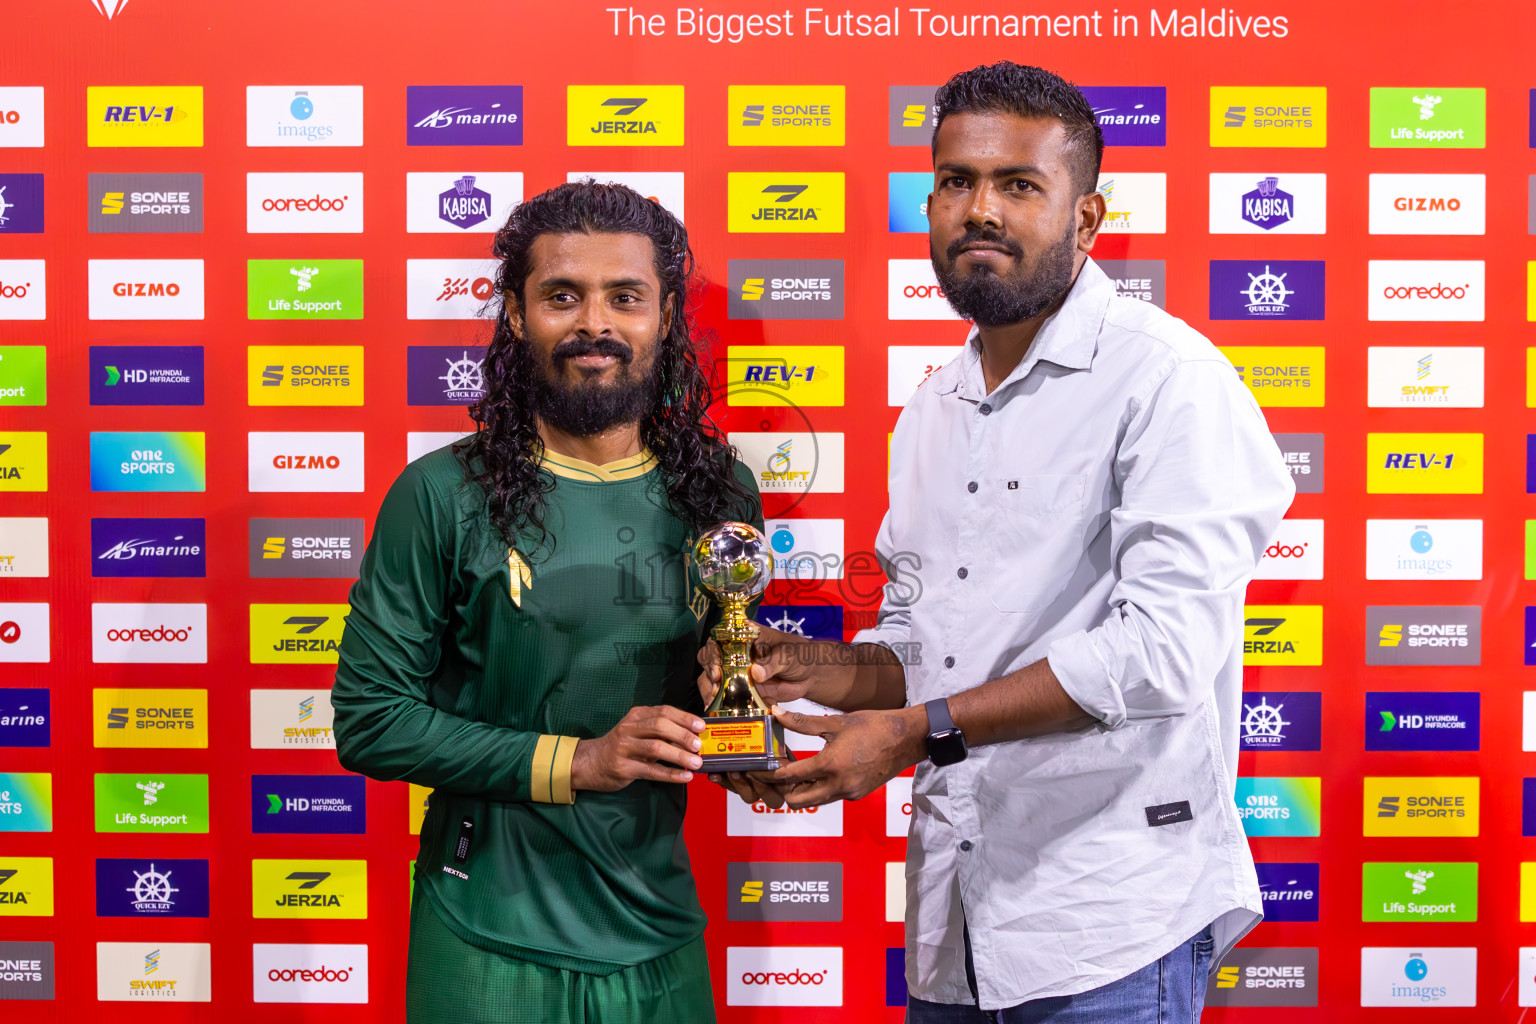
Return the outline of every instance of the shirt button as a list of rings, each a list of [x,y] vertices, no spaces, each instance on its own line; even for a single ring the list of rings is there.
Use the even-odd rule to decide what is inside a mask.
[[[947,656],[944,661],[944,666],[947,668],[952,668],[955,663],[955,658],[952,656]]]
[[[965,579],[968,575],[968,570],[964,567],[962,567],[957,570],[957,576],[961,579]]]
[[[979,407],[980,414],[989,415],[993,408],[988,404],[983,403]]]
[[[969,852],[973,846],[972,842],[968,840],[963,840],[959,845],[960,850],[963,852]]]
[[[978,483],[974,481],[968,483],[967,490],[971,493],[975,493],[978,489]]]

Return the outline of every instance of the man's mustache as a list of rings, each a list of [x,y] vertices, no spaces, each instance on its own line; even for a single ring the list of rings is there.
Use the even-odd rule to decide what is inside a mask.
[[[974,243],[986,243],[999,249],[1020,260],[1024,255],[1022,246],[1014,240],[997,233],[968,230],[963,237],[951,243],[946,250],[946,257],[951,264],[961,255],[964,247]]]
[[[613,357],[628,365],[633,359],[633,351],[630,345],[611,338],[572,338],[557,344],[551,352],[551,361],[557,364],[567,359],[588,355],[604,355]]]

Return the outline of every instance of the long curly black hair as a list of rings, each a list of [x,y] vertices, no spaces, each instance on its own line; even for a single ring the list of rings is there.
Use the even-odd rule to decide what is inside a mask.
[[[485,487],[493,526],[514,546],[521,530],[530,527],[540,535],[535,551],[550,539],[543,518],[544,497],[555,485],[553,476],[539,465],[544,447],[537,428],[538,380],[531,343],[514,333],[505,302],[525,302],[524,285],[531,271],[531,248],[538,235],[592,233],[640,234],[652,240],[654,268],[672,312],[670,328],[657,344],[657,401],[640,423],[641,442],[656,456],[670,509],[694,531],[752,514],[755,498],[734,474],[735,453],[708,418],[714,388],[703,367],[689,299],[695,265],[684,225],[664,207],[626,186],[589,181],[559,185],[518,205],[495,237],[492,250],[501,261],[496,277],[496,327],[484,362],[485,396],[469,409],[478,431],[456,450],[470,480]]]

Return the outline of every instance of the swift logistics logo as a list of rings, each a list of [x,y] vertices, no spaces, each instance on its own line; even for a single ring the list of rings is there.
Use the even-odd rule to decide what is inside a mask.
[[[246,146],[251,147],[347,147],[363,145],[363,87],[359,85],[307,86],[264,86],[248,85],[246,89]]]
[[[88,175],[87,220],[89,233],[202,233],[204,214],[204,187],[202,173],[92,173]]]
[[[364,490],[364,434],[360,432],[249,432],[248,437],[248,490],[252,492],[360,492]]]
[[[92,603],[92,662],[97,663],[205,664],[207,660],[207,605],[186,603]]]
[[[1319,950],[1314,947],[1262,947],[1244,946],[1231,949],[1214,971],[1206,993],[1206,1005],[1214,1006],[1314,1007],[1318,1005],[1318,978]]]
[[[88,86],[86,90],[87,108],[87,146],[92,147],[202,147],[204,140],[204,96],[202,86]]]
[[[1324,407],[1326,391],[1326,351],[1324,347],[1224,347],[1218,348],[1232,363],[1242,383],[1252,392],[1260,405],[1266,407]]]
[[[843,233],[845,218],[845,175],[841,172],[728,172],[728,230],[734,233]]]
[[[1367,433],[1367,494],[1479,494],[1483,492],[1484,440],[1481,433]]]
[[[1484,148],[1486,137],[1486,90],[1481,88],[1395,88],[1371,87],[1370,92],[1370,147],[1375,148]]]
[[[95,862],[96,912],[97,917],[157,918],[208,918],[210,905],[209,862],[205,859],[178,859],[156,858],[152,860],[99,858]]]
[[[363,291],[363,261],[358,259],[331,260],[323,259],[263,260],[247,260],[247,319],[361,319],[364,314]]]
[[[54,863],[51,857],[24,857],[0,855],[0,917],[54,917]]]
[[[485,346],[467,346],[407,346],[407,403],[414,406],[465,406],[479,401],[486,395],[483,365],[487,350]]]
[[[1209,314],[1211,320],[1323,320],[1325,315],[1325,261],[1265,260],[1211,260]]]
[[[889,172],[888,177],[888,230],[893,233],[920,233],[925,235],[929,232],[928,213],[928,196],[934,182],[933,174],[925,172]]]
[[[209,829],[209,790],[207,774],[120,773],[97,773],[94,778],[94,795],[95,831],[99,833],[207,833]]]
[[[794,405],[802,407],[843,405],[845,380],[843,346],[806,346],[730,345],[727,350],[727,404],[733,407],[752,406]]]
[[[206,490],[205,459],[205,434],[200,432],[94,432],[90,434],[91,491],[174,492],[202,492]]]
[[[1094,115],[1102,133],[1105,146],[1166,146],[1167,99],[1165,86],[1085,86],[1080,90],[1093,108]]]
[[[407,233],[489,233],[499,230],[512,210],[523,200],[523,172],[471,171],[458,173],[444,172],[407,172]]]
[[[1477,977],[1477,949],[1473,947],[1421,947],[1362,947],[1361,952],[1361,1006],[1439,1007],[1471,1007],[1476,1005]]]
[[[759,490],[764,493],[842,493],[844,489],[844,466],[845,434],[829,432],[731,432],[727,439],[737,450],[741,459],[757,478]]]
[[[249,346],[247,360],[247,381],[248,405],[255,406],[362,406],[364,402],[364,346]]]
[[[46,316],[46,260],[0,260],[0,320],[44,320]]]
[[[1366,777],[1363,782],[1363,834],[1368,837],[1377,836],[1402,837],[1429,836],[1476,837],[1479,833],[1479,805],[1480,779],[1476,777]]]
[[[204,349],[200,346],[90,346],[90,405],[199,406],[204,405]]]
[[[1320,810],[1321,786],[1319,777],[1239,777],[1236,781],[1236,806],[1246,834],[1251,837],[1290,836],[1320,836]]]
[[[253,834],[364,834],[366,829],[365,780],[358,775],[253,775],[251,779],[251,826]]]
[[[1160,307],[1165,307],[1166,284],[1166,264],[1164,260],[1119,259],[1113,260],[1096,260],[1097,265],[1111,279],[1118,297],[1136,299],[1152,303]]]
[[[252,917],[257,918],[322,919],[365,919],[368,913],[367,860],[297,860],[253,859],[252,864]]]
[[[310,518],[254,518],[249,521],[248,536],[249,573],[251,578],[357,578],[364,547],[364,521],[360,519]]]
[[[333,718],[334,714],[328,689],[288,690],[271,690],[260,689],[250,691],[251,748],[257,749],[334,748]]]
[[[1478,916],[1478,863],[1419,862],[1367,862],[1362,865],[1362,922],[1476,921]]]
[[[930,146],[937,115],[934,98],[938,86],[905,86],[891,85],[888,91],[888,143],[892,146]]]
[[[727,947],[727,1006],[843,1006],[843,947],[743,947]]]
[[[680,85],[567,85],[567,146],[684,146],[684,87]]]
[[[1405,407],[1481,408],[1484,404],[1484,350],[1480,347],[1373,347],[1368,348],[1368,407]]]
[[[0,602],[0,663],[47,663],[50,659],[50,605],[42,602]]]
[[[50,575],[49,556],[49,521],[47,517],[0,517],[0,580],[22,578],[45,578]]]
[[[1326,174],[1211,173],[1210,178],[1209,232],[1215,234],[1324,234],[1326,230]]]
[[[96,578],[129,578],[206,577],[206,520],[199,518],[92,518],[91,523],[91,575]]]
[[[500,85],[450,86],[442,85],[408,85],[406,92],[406,142],[408,146],[521,145],[523,141],[523,90],[521,86]]]
[[[356,1004],[368,1002],[368,946],[364,944],[277,944],[255,943],[253,947],[253,1003],[309,1003]]]
[[[44,229],[44,175],[40,173],[0,173],[0,235],[42,233]]]
[[[1476,692],[1367,692],[1366,697],[1365,724],[1365,749],[1389,751],[1477,751],[1480,746],[1480,694]]]
[[[728,902],[728,921],[839,921],[843,920],[843,865],[838,863],[731,862],[727,866],[726,890]]]
[[[148,259],[126,260],[90,259],[88,263],[87,286],[88,316],[92,320],[204,320],[204,261],[200,259]]]
[[[53,832],[53,790],[51,773],[30,773],[0,772],[0,832]]]
[[[845,264],[841,259],[733,259],[728,261],[728,318],[734,320],[769,320],[792,319],[830,320],[843,319],[845,296]]]
[[[250,609],[250,660],[252,664],[336,664],[345,620],[349,607],[345,604],[251,604]]]
[[[1106,214],[1101,231],[1107,234],[1161,234],[1166,232],[1167,176],[1164,172],[1117,172],[1099,174],[1097,189],[1106,203]]]
[[[1482,322],[1485,318],[1485,262],[1480,260],[1369,260],[1368,266],[1367,316],[1370,321]]]
[[[1319,750],[1321,729],[1321,692],[1243,692],[1240,750],[1282,752]]]
[[[248,233],[360,233],[364,225],[364,175],[360,172],[261,173],[247,172],[246,229]]]
[[[0,345],[0,407],[15,406],[46,406],[47,400],[46,346],[26,345]]]
[[[41,148],[44,144],[44,88],[40,86],[0,86],[0,148]]]
[[[51,707],[50,690],[43,688],[7,688],[0,688],[0,747],[15,747],[45,748],[51,746]]]
[[[1481,580],[1483,573],[1483,524],[1481,520],[1366,520],[1366,578],[1373,580]],[[1526,557],[1529,563],[1531,546],[1528,540]]]
[[[1265,921],[1284,922],[1318,921],[1319,904],[1319,863],[1300,863],[1255,862]]]
[[[1486,174],[1386,174],[1369,175],[1369,233],[1385,235],[1484,235],[1486,228]]]
[[[211,956],[209,943],[189,943],[97,942],[97,1000],[102,1001],[209,1002],[211,998]]]
[[[729,85],[728,90],[728,146],[844,146],[847,120],[846,87],[839,85],[789,85],[771,86]]]
[[[1248,666],[1293,665],[1322,665],[1323,608],[1319,605],[1280,605],[1272,606],[1246,605],[1244,611],[1243,665]]]
[[[1211,86],[1209,105],[1209,144],[1213,147],[1280,147],[1321,148],[1327,145],[1327,89],[1323,87],[1233,87]]]
[[[208,744],[208,702],[206,689],[94,689],[92,693],[93,746],[97,748],[206,748]]]
[[[1271,542],[1265,549],[1253,579],[1277,580],[1324,579],[1324,519],[1282,519]]]
[[[1479,665],[1481,649],[1481,606],[1368,606],[1366,610],[1366,665]]]

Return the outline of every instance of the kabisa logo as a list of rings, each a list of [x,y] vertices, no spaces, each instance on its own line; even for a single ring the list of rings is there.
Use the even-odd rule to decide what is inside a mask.
[[[251,780],[251,827],[254,834],[362,834],[366,832],[365,780],[357,775],[254,775]]]
[[[40,86],[0,86],[0,148],[37,148],[44,146],[44,88]]]
[[[46,318],[46,261],[40,260],[0,260],[0,320],[42,320]]]
[[[1240,749],[1246,751],[1312,751],[1320,749],[1321,718],[1321,692],[1248,693],[1243,694],[1240,742]]]
[[[1091,105],[1106,146],[1164,146],[1166,142],[1166,88],[1146,86],[1086,86],[1080,90]]]
[[[1484,438],[1482,434],[1402,434],[1368,433],[1367,438],[1367,492],[1394,494],[1475,494],[1483,491]]]
[[[1369,863],[1363,864],[1362,921],[1476,921],[1478,901],[1478,865],[1474,863],[1419,862]]]
[[[1213,147],[1292,147],[1321,148],[1327,145],[1327,89],[1323,87],[1236,87],[1212,86],[1210,90],[1209,117],[1209,144]]]
[[[95,830],[99,833],[207,833],[209,829],[209,801],[208,776],[200,774],[120,774],[98,773],[95,777]]]
[[[50,690],[41,688],[7,688],[0,688],[0,747],[47,747],[51,745],[51,714]]]
[[[321,944],[272,944],[256,943],[253,947],[253,1001],[257,1003],[366,1003],[368,999],[368,946],[363,944],[351,945]]]
[[[362,172],[282,173],[247,172],[247,233],[360,233],[364,224],[364,180]]]
[[[732,85],[728,87],[728,146],[842,146],[845,141],[846,115],[846,90],[844,86],[816,86],[796,85],[766,86]]]
[[[462,86],[407,86],[406,111],[406,145],[522,145],[523,90],[521,86],[498,85]]]
[[[844,348],[840,346],[794,346],[732,345],[727,348],[727,401],[730,406],[841,406],[844,401]]]
[[[1256,862],[1256,867],[1265,921],[1317,921],[1319,905],[1319,863],[1292,863]]]
[[[204,99],[202,86],[87,86],[87,145],[93,147],[201,147],[203,143],[204,119]]]
[[[1366,520],[1366,578],[1387,580],[1482,579],[1482,520]]]
[[[297,747],[320,748],[334,748],[333,720],[334,714],[327,690],[252,690],[250,699],[251,717],[251,745],[253,749],[287,749]]]
[[[844,231],[845,199],[845,175],[841,172],[728,172],[728,230],[732,232],[779,232],[840,233]]]
[[[137,603],[92,603],[93,663],[207,663],[207,604]]]
[[[205,918],[209,916],[209,861],[200,859],[156,859],[151,861],[101,858],[96,860],[96,913],[98,917],[164,917]]]
[[[407,399],[409,405],[461,406],[480,401],[485,395],[483,364],[487,350],[484,346],[407,346]]]
[[[88,177],[88,225],[90,233],[201,233],[203,228],[204,191],[202,173],[91,173]]]
[[[91,490],[96,491],[184,491],[201,492],[206,490],[205,469],[205,435],[201,432],[91,432],[90,437]]]
[[[328,860],[306,861],[254,859],[252,863],[252,916],[256,918],[296,918],[363,919],[367,917],[367,862],[363,860]]]
[[[360,492],[364,489],[364,435],[360,432],[249,432],[248,437],[248,489],[252,492]]]
[[[338,657],[339,647],[348,606],[344,604],[251,604],[250,609],[250,624],[251,630],[250,659],[252,664],[336,664]]]
[[[252,518],[248,525],[249,575],[253,578],[357,578],[363,550],[363,519],[280,519]]]
[[[1326,349],[1322,347],[1220,347],[1222,354],[1232,361],[1241,381],[1252,391],[1259,404],[1266,407],[1321,407],[1325,404],[1326,388]]]
[[[1368,265],[1367,319],[1374,321],[1480,322],[1484,320],[1485,282],[1485,262],[1480,260],[1369,260]]]
[[[249,319],[361,319],[364,313],[363,298],[363,261],[316,259],[290,260],[254,260],[247,260],[247,314]]]
[[[54,863],[51,857],[34,857],[0,856],[0,917],[22,916],[41,917],[54,917]],[[5,964],[0,960],[0,980],[4,980]]]
[[[364,404],[363,366],[363,346],[249,346],[248,351],[248,403],[252,406],[360,406]]]
[[[1248,836],[1318,836],[1320,832],[1320,777],[1238,777],[1236,792],[1237,813]]]
[[[1374,665],[1480,665],[1481,606],[1368,606],[1366,663]]]
[[[1212,974],[1212,982],[1206,990],[1206,1004],[1212,1006],[1314,1007],[1318,1005],[1318,949],[1291,947],[1273,948],[1242,946],[1231,950]],[[1267,902],[1265,908],[1266,918],[1271,910]]]
[[[727,865],[728,920],[737,921],[841,921],[843,917],[843,865],[838,863],[732,862]]]
[[[1247,172],[1245,173],[1210,173],[1209,231],[1214,234],[1325,234],[1327,227],[1327,175],[1320,173],[1300,173],[1270,174]]]
[[[0,174],[0,234],[41,233],[44,229],[44,177],[41,173],[30,174]]]
[[[568,85],[567,90],[567,144],[571,146],[680,146],[684,144],[684,87],[680,85],[630,85],[612,86]]]
[[[1408,948],[1362,947],[1361,952],[1361,1007],[1471,1007],[1477,1005],[1477,949],[1473,947],[1422,947]]]
[[[1142,300],[1161,307],[1165,306],[1166,280],[1166,263],[1162,260],[1096,260],[1097,266],[1111,279],[1117,296]]]
[[[462,171],[456,174],[449,172],[407,172],[407,202],[406,231],[413,233],[491,233],[502,227],[512,209],[523,199],[523,176],[521,172],[489,171]]]
[[[452,189],[439,194],[439,219],[461,229],[466,229],[481,223],[489,218],[491,213],[491,197],[488,192],[475,187],[476,178],[472,175],[465,175],[455,181]]]
[[[91,524],[92,577],[204,577],[206,573],[205,519],[122,519],[92,518]]]
[[[204,261],[199,259],[163,259],[117,260],[91,259],[88,263],[88,317],[93,320],[201,320],[204,316]]]
[[[930,146],[937,113],[934,104],[935,86],[905,86],[891,85],[888,91],[888,141],[890,146]]]
[[[843,1006],[843,947],[728,947],[727,952],[727,1006]]]
[[[246,134],[248,147],[295,146],[361,146],[363,142],[363,86],[247,86]]]
[[[1249,605],[1245,607],[1243,653],[1243,664],[1248,665],[1320,665],[1322,661],[1322,605],[1295,605],[1265,606]]]
[[[1324,318],[1325,302],[1325,265],[1323,261],[1281,261],[1211,260],[1210,265],[1210,319],[1217,320],[1280,319],[1299,320],[1320,320]]]
[[[198,406],[204,404],[204,349],[200,346],[91,346],[89,350],[90,374],[90,401],[92,405],[137,405]]]
[[[1291,221],[1294,215],[1294,196],[1279,187],[1279,176],[1269,176],[1259,181],[1256,188],[1242,196],[1242,219],[1267,231]]]
[[[1364,782],[1364,811],[1363,834],[1368,836],[1477,836],[1479,832],[1479,804],[1480,780],[1476,777],[1365,777]]]
[[[92,692],[93,715],[93,746],[100,748],[205,748],[208,744],[207,691],[199,689],[97,689]]]
[[[779,259],[731,259],[728,264],[728,317],[733,320],[810,319],[822,320],[841,319],[844,315],[845,273],[843,260]]]
[[[1486,136],[1486,90],[1481,88],[1391,88],[1373,87],[1370,91],[1370,144],[1372,148],[1484,148]]]
[[[1365,728],[1365,749],[1370,750],[1419,751],[1478,750],[1480,745],[1480,694],[1475,692],[1367,692],[1366,697]]]
[[[0,772],[0,832],[51,832],[53,823],[53,798],[52,775],[48,773],[28,773]]]

